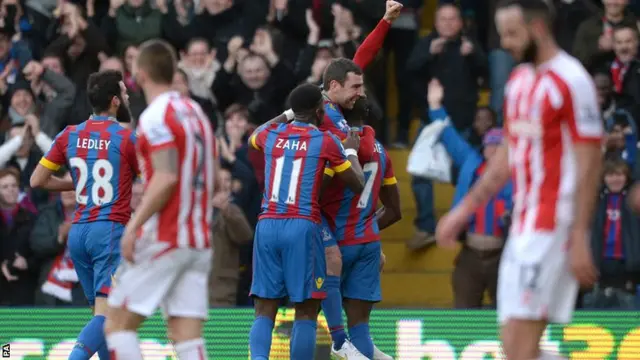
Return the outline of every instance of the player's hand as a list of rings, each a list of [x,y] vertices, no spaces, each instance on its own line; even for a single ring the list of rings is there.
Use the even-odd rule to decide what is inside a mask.
[[[8,268],[8,260],[4,260],[2,263],[1,268],[2,273],[5,278],[8,282],[10,282],[18,280],[18,277],[10,273],[9,269]]]
[[[446,42],[446,39],[442,38],[433,39],[430,45],[430,53],[433,54],[440,54],[442,51]]]
[[[465,56],[469,55],[473,52],[474,48],[473,43],[470,41],[465,37],[462,38],[462,43],[460,49],[460,51],[461,55]]]
[[[446,214],[438,221],[435,235],[437,243],[441,247],[449,249],[455,249],[457,244],[458,237],[468,222],[469,217],[467,213],[461,206],[458,206]]]
[[[380,272],[382,272],[386,263],[386,257],[384,253],[384,252],[381,251],[380,258],[380,269],[379,267]]]
[[[136,236],[136,231],[127,226],[125,230],[124,234],[121,240],[121,255],[124,259],[130,263],[134,263],[135,246]]]
[[[389,22],[393,22],[394,21],[400,16],[403,5],[400,3],[392,0],[388,0],[386,3],[386,10],[383,19]]]
[[[358,131],[357,131],[353,129],[349,129],[347,137],[343,144],[346,150],[347,149],[352,149],[357,150],[359,149],[360,141],[360,137]]]
[[[12,266],[17,269],[23,270],[27,270],[28,268],[28,264],[25,258],[19,254],[17,253],[15,253],[15,257]]]
[[[31,61],[24,67],[23,71],[24,77],[25,75],[26,80],[31,81],[39,79],[39,78],[42,74],[44,72],[44,68],[41,63],[40,63],[36,61]]]
[[[430,109],[436,109],[441,108],[444,95],[444,89],[443,87],[437,78],[433,78],[428,84],[427,95],[427,99]]]
[[[580,229],[575,229],[571,231],[569,239],[570,250],[570,266],[575,277],[583,288],[589,288],[598,280],[598,273],[593,261],[593,257],[590,245],[588,232]]]

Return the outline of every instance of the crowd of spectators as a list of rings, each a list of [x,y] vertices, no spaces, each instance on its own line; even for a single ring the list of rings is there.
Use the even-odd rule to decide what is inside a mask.
[[[333,57],[353,58],[364,38],[385,21],[385,2],[375,0],[2,0],[0,7],[0,266],[0,305],[53,305],[85,303],[77,281],[64,270],[72,269],[64,249],[75,193],[51,194],[28,186],[31,172],[60,129],[85,121],[91,113],[86,94],[87,77],[97,70],[116,69],[124,74],[134,120],[143,110],[146,102],[131,73],[138,45],[148,39],[163,38],[176,48],[180,66],[174,77],[174,89],[198,102],[209,116],[217,132],[224,181],[214,199],[216,249],[211,283],[214,288],[210,301],[214,306],[247,305],[251,270],[251,244],[259,210],[263,180],[257,155],[246,146],[246,136],[254,127],[283,112],[288,91],[302,82],[321,83],[323,70]],[[477,169],[487,159],[487,136],[497,136],[494,128],[501,124],[502,92],[514,63],[510,55],[501,49],[492,17],[497,0],[439,0],[433,27],[425,37],[419,37],[426,0],[400,0],[404,7],[401,14],[383,27],[385,40],[367,62],[366,87],[378,139],[390,147],[402,149],[410,146],[410,123],[417,115],[425,125],[430,122],[426,95],[432,88],[442,92],[438,106],[446,108],[450,121],[447,138],[464,144],[465,155],[456,157],[454,185],[470,187]],[[597,289],[584,299],[593,306],[609,306],[613,291],[617,306],[624,306],[640,280],[640,223],[623,200],[636,171],[637,121],[640,117],[640,62],[637,57],[640,1],[610,0],[552,0],[557,10],[557,35],[561,46],[581,60],[593,75],[607,131],[605,177],[593,234],[594,256],[603,275]],[[478,249],[478,236],[494,236],[490,226],[467,237],[456,266],[454,285],[457,307],[481,307],[484,289],[495,292],[494,284],[502,242],[490,249]],[[435,220],[432,180],[417,177],[411,182],[416,201],[415,234],[406,245],[416,251],[432,245]],[[397,96],[398,114],[388,114],[387,97]],[[388,94],[387,69],[391,68],[397,91]],[[490,90],[489,106],[478,107],[479,93]],[[132,205],[134,210],[142,189],[136,183]],[[498,228],[504,228],[509,208],[505,205]],[[623,238],[620,247],[607,234]],[[481,272],[485,277],[480,281],[470,277]],[[436,78],[439,87],[426,85]],[[623,230],[609,230],[616,223]]]

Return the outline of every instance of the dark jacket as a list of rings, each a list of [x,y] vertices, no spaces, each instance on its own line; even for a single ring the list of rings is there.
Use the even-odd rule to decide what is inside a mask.
[[[622,84],[622,90],[620,93],[614,92],[612,94],[614,100],[617,108],[627,110],[636,121],[636,128],[640,127],[637,120],[640,119],[640,60],[635,59],[629,64],[629,68],[625,72]]]
[[[439,37],[435,31],[419,40],[415,47],[406,64],[407,71],[411,72],[417,80],[415,93],[420,95],[419,102],[424,103],[424,96],[426,85],[433,78],[437,78],[442,84],[445,90],[443,105],[447,108],[453,124],[459,130],[464,130],[470,127],[473,121],[478,97],[478,78],[487,76],[488,63],[486,56],[477,41],[469,39],[473,45],[473,52],[465,57],[460,52],[463,39],[459,38],[446,43],[441,53],[433,55],[430,51],[431,42]]]
[[[622,218],[622,236],[625,253],[625,267],[628,272],[640,272],[640,220],[631,210],[626,199],[626,192],[624,192],[620,215]],[[596,208],[591,235],[591,244],[596,266],[600,269],[603,260],[602,256],[603,248],[603,239],[607,214],[607,190],[603,190],[600,195],[599,201]]]
[[[33,226],[29,239],[29,245],[34,257],[41,265],[37,282],[38,286],[35,293],[35,305],[50,306],[55,306],[61,302],[54,297],[50,295],[42,293],[40,288],[47,278],[56,258],[66,247],[58,242],[58,231],[59,227],[65,220],[64,210],[60,201],[55,201],[42,208]],[[72,292],[72,304],[80,306],[86,304],[81,288],[79,283],[76,283]]]
[[[7,260],[8,269],[11,274],[18,277],[17,281],[8,282],[4,275],[0,274],[0,305],[9,305],[13,306],[26,305],[33,305],[35,290],[37,286],[37,275],[39,271],[39,264],[32,252],[29,246],[29,236],[36,216],[29,211],[18,206],[13,216],[13,224],[9,225],[4,218],[0,215],[0,264]],[[17,253],[27,260],[28,268],[25,270],[16,269],[13,265]]]

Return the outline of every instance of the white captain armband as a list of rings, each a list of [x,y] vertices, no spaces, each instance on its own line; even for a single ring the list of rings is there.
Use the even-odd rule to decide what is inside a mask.
[[[295,117],[294,111],[291,109],[287,109],[289,110],[285,110],[283,113],[289,121],[294,119]]]
[[[350,156],[356,156],[357,158],[357,150],[350,148],[346,149],[345,148],[344,152],[347,157]]]

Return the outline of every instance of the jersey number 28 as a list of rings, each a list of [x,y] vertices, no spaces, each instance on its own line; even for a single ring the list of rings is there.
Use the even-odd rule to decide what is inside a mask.
[[[91,200],[94,205],[102,205],[111,202],[114,197],[114,189],[110,182],[114,173],[113,165],[108,160],[102,159],[97,159],[90,170],[87,163],[84,159],[77,157],[69,159],[70,166],[78,171],[76,189],[75,188],[77,204],[87,205],[89,201],[89,195],[82,195],[90,175],[92,177],[93,183],[90,190],[87,194],[91,193]]]

